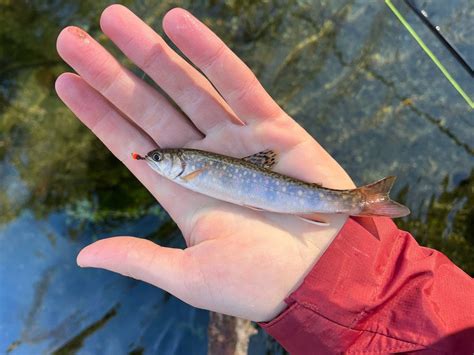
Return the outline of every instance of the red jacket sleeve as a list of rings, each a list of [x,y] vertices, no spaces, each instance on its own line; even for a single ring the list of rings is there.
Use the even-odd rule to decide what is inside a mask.
[[[427,353],[474,354],[474,281],[440,252],[419,246],[410,234],[399,230],[389,218],[350,218],[334,241],[307,276],[301,286],[284,301],[289,305],[276,319],[260,325],[288,351],[293,354],[358,353],[390,353],[422,350]]]

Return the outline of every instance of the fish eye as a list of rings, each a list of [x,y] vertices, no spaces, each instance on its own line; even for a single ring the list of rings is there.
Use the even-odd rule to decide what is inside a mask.
[[[162,160],[162,154],[158,153],[154,153],[152,156],[152,158],[153,160],[158,162]]]

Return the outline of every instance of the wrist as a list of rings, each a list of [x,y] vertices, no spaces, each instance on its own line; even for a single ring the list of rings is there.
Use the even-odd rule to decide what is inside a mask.
[[[336,238],[348,219],[348,215],[327,215],[329,226],[317,229],[312,225],[308,223],[303,225],[302,230],[298,231],[297,235],[301,235],[301,238],[294,237],[298,247],[298,251],[297,255],[292,255],[288,265],[288,274],[292,274],[293,278],[284,280],[283,287],[285,291],[280,293],[285,296],[280,298],[280,302],[270,309],[262,313],[259,322],[268,322],[277,317],[286,309],[291,302],[288,297],[299,288],[300,288],[307,276],[316,265],[326,251]]]

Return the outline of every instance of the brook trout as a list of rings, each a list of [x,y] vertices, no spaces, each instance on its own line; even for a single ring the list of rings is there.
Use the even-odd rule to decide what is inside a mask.
[[[353,189],[339,190],[326,188],[318,184],[303,181],[272,171],[277,159],[276,153],[270,150],[264,151],[241,159],[194,149],[156,149],[142,157],[134,152],[132,155],[134,159],[145,160],[151,168],[164,177],[189,189],[217,199],[257,210],[296,215],[307,221],[318,224],[326,224],[319,214],[335,213],[356,216],[387,216],[392,218],[405,216],[410,213],[408,208],[390,199],[389,192],[395,180],[393,175],[368,185]]]

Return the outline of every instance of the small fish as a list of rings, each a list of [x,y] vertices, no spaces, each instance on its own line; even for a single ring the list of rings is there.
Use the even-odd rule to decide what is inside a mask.
[[[269,149],[240,159],[195,149],[157,149],[150,152],[143,157],[136,153],[131,153],[134,159],[146,161],[151,168],[161,175],[189,189],[217,199],[257,210],[296,215],[306,221],[321,225],[328,225],[319,214],[335,213],[356,216],[387,216],[392,218],[405,216],[410,213],[408,208],[390,199],[388,194],[395,180],[393,175],[368,185],[353,189],[339,190],[326,188],[318,184],[303,181],[275,172],[271,170],[277,161],[277,154]]]

